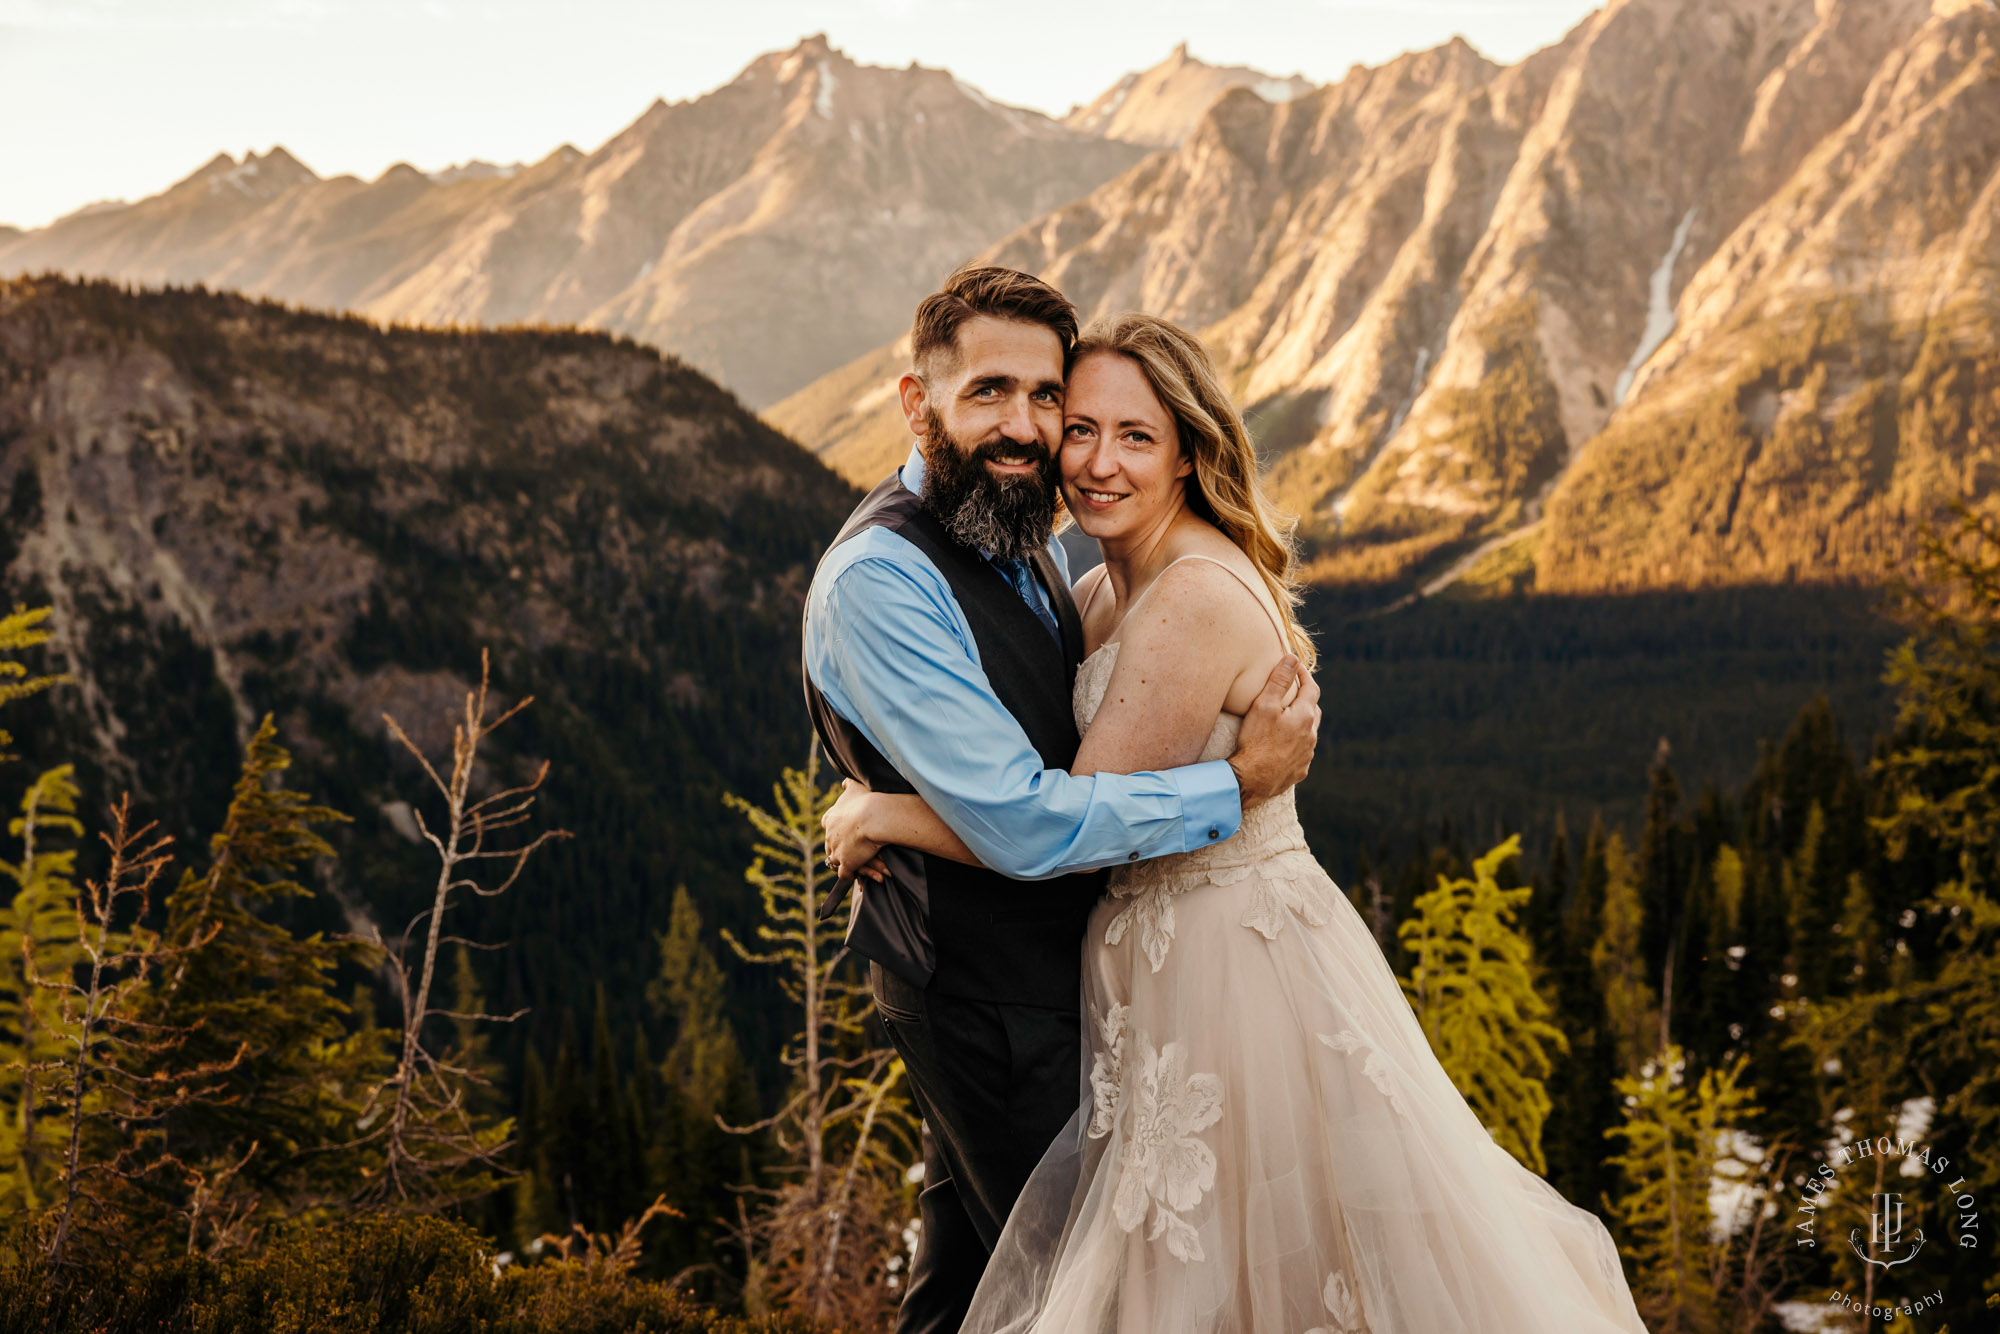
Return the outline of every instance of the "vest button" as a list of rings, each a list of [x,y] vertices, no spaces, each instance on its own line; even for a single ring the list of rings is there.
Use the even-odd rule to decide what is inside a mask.
[[[1212,840],[1219,838],[1219,829],[1212,829],[1208,831],[1208,838]]]
[[[1136,851],[1132,851],[1128,856],[1128,861],[1135,861],[1139,859],[1139,853]]]

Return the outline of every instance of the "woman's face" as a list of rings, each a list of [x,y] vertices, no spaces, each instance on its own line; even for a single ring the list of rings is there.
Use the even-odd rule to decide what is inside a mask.
[[[1183,456],[1172,416],[1156,396],[1136,363],[1122,354],[1097,351],[1077,361],[1066,385],[1063,434],[1059,460],[1065,501],[1080,530],[1101,541],[1130,538],[1149,532],[1178,509],[1192,462]]]

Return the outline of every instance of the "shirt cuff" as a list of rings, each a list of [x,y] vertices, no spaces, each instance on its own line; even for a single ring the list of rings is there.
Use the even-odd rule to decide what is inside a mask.
[[[1235,773],[1226,760],[1215,760],[1168,771],[1179,792],[1183,824],[1183,851],[1190,851],[1226,840],[1237,833],[1241,822],[1241,796]]]

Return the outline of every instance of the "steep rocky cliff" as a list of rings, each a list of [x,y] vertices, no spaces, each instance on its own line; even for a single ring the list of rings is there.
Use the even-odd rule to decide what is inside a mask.
[[[1224,96],[1185,141],[1001,240],[986,255],[1049,276],[1091,313],[1143,307],[1202,330],[1231,374],[1283,500],[1304,517],[1320,579],[1398,582],[1435,590],[1496,560],[1549,586],[1573,589],[1880,575],[1882,555],[1955,495],[1987,493],[1995,314],[1993,218],[2000,137],[1993,58],[2000,11],[1973,0],[1614,0],[1553,46],[1503,70],[1456,41],[1275,105],[1241,89]],[[902,434],[882,385],[901,359],[886,345],[771,409],[768,417],[858,480],[877,473]],[[1687,543],[1693,514],[1727,511],[1716,542]]]

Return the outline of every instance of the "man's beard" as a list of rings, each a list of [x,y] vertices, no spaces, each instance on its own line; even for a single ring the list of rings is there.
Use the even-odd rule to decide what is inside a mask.
[[[1048,544],[1053,534],[1059,496],[1056,457],[1037,441],[1018,442],[1002,438],[967,450],[949,437],[937,411],[928,416],[926,466],[921,502],[957,542],[999,559],[1025,559]],[[998,477],[985,465],[1003,456],[1024,456],[1039,463],[1035,474]]]

